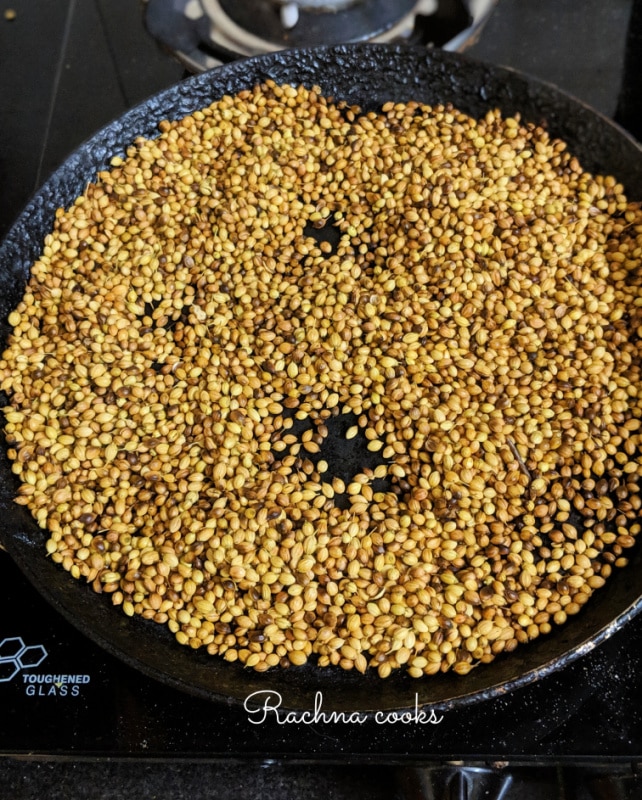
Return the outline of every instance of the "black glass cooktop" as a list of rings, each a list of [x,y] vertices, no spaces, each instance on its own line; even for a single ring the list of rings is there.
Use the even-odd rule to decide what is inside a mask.
[[[40,753],[48,756],[239,757],[364,761],[412,764],[450,759],[470,761],[570,759],[576,761],[605,757],[622,762],[642,760],[642,618],[638,617],[600,647],[553,675],[504,696],[456,710],[420,707],[399,712],[347,713],[326,711],[321,693],[313,706],[295,713],[279,709],[279,696],[271,693],[238,704],[211,703],[161,685],[103,652],[58,616],[30,586],[5,553],[0,553],[0,608],[5,609],[0,624],[0,700],[3,710],[0,728],[0,754]]]

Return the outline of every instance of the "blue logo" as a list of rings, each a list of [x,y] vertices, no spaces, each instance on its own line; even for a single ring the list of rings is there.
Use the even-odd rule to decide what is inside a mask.
[[[21,637],[4,638],[0,643],[0,683],[10,681],[23,669],[38,667],[47,657],[47,650],[41,645],[26,646]]]

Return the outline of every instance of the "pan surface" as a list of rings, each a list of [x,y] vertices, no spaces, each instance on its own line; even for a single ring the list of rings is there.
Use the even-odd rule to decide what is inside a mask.
[[[613,175],[624,183],[629,199],[642,200],[642,150],[633,139],[605,118],[555,88],[506,69],[474,62],[460,55],[391,45],[352,45],[280,52],[241,61],[189,79],[153,97],[98,132],[65,162],[30,202],[0,248],[0,345],[3,349],[9,330],[7,315],[21,299],[32,262],[38,257],[45,236],[51,228],[56,208],[69,205],[91,179],[138,136],[155,137],[159,121],[180,118],[226,94],[232,94],[266,80],[319,87],[325,95],[374,111],[387,101],[451,102],[456,108],[477,117],[496,107],[507,115],[519,112],[524,120],[545,125],[551,134],[564,139],[586,170]],[[371,711],[414,707],[416,694],[419,704],[450,708],[493,697],[531,682],[589,651],[628,621],[641,608],[640,547],[633,550],[628,568],[618,571],[577,616],[561,628],[461,677],[450,673],[416,680],[399,673],[383,681],[376,676],[310,666],[260,674],[179,645],[165,628],[138,618],[130,619],[45,557],[45,535],[24,508],[13,503],[17,485],[4,447],[0,449],[0,540],[36,588],[72,623],[109,652],[155,679],[209,700],[240,704],[253,692],[269,690],[280,694],[283,709],[308,709],[314,707],[316,692],[323,692],[323,709],[342,711]]]

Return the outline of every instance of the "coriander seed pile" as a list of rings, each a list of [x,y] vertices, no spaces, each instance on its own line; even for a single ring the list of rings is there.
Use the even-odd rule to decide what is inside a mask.
[[[10,459],[21,484],[16,498],[48,533],[47,556],[125,611],[169,627],[179,643],[261,670],[307,663],[388,674],[402,667],[414,678],[450,670],[462,675],[567,621],[621,565],[639,530],[641,454],[642,213],[613,178],[588,175],[564,144],[534,125],[492,111],[478,121],[450,107],[391,103],[369,114],[322,97],[319,91],[267,83],[173,122],[163,122],[156,140],[139,139],[66,210],[60,209],[19,305],[9,318],[13,330],[0,365]],[[370,460],[348,476],[326,445],[338,429],[347,452],[359,444]]]

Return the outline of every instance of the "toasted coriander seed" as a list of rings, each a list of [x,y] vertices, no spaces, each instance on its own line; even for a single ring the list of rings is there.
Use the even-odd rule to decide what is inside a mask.
[[[7,317],[13,330],[0,364],[0,388],[11,397],[4,424],[13,471],[21,482],[16,499],[49,534],[43,553],[124,610],[167,625],[179,644],[263,671],[307,664],[388,675],[403,668],[414,678],[451,670],[461,676],[568,621],[622,565],[640,530],[641,339],[634,314],[642,305],[642,210],[611,177],[588,175],[564,146],[540,127],[492,111],[479,121],[449,107],[390,102],[378,113],[348,113],[314,90],[267,83],[174,122],[163,122],[156,140],[138,139],[67,209],[59,209],[20,304]],[[332,425],[349,412],[358,421],[345,432],[347,452],[369,451],[354,475],[326,448]],[[338,248],[307,236],[308,226],[334,225],[342,237]]]

